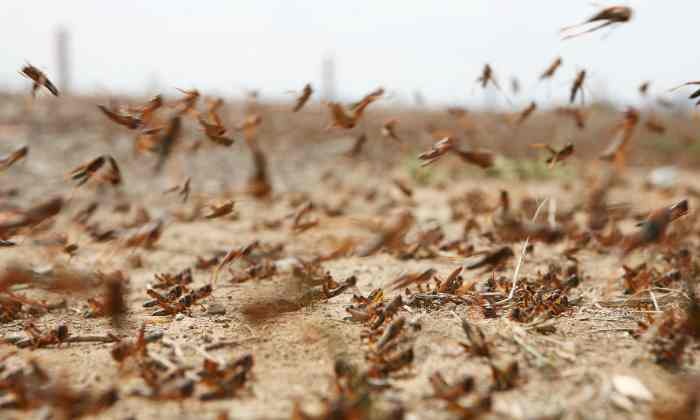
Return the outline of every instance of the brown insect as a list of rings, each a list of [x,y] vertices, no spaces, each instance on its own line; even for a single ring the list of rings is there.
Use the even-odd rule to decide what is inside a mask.
[[[421,153],[418,157],[418,159],[424,161],[420,166],[426,166],[431,164],[435,162],[440,158],[450,151],[454,150],[454,139],[451,137],[447,137],[440,140],[433,144],[432,148],[428,151]]]
[[[490,361],[490,365],[492,374],[493,382],[491,389],[495,391],[506,391],[515,388],[520,378],[520,373],[519,366],[516,360],[508,360],[497,363]]]
[[[191,179],[189,176],[182,185],[177,185],[163,192],[166,194],[177,191],[182,198],[183,203],[187,201],[190,193],[190,185]]]
[[[37,225],[47,219],[54,216],[59,213],[63,206],[63,199],[60,197],[56,197],[30,208],[15,217],[0,222],[0,236],[5,236],[7,233],[19,228]]]
[[[410,197],[409,198],[413,196],[413,190],[403,181],[399,179],[395,178],[391,180],[393,183],[406,197]]]
[[[229,200],[219,204],[213,204],[209,205],[212,212],[204,216],[207,219],[212,219],[222,217],[231,213],[234,209],[235,201],[233,200]]]
[[[475,387],[474,377],[468,376],[459,382],[452,385],[449,385],[444,378],[439,372],[434,372],[429,378],[429,380],[433,389],[433,398],[437,398],[446,401],[453,402],[473,391]]]
[[[555,109],[555,112],[559,115],[569,117],[573,119],[578,129],[583,130],[585,127],[585,114],[581,110],[577,108],[560,107]]]
[[[189,308],[198,301],[209,296],[212,291],[212,285],[205,285],[188,293],[183,295],[183,291],[182,286],[175,286],[170,292],[165,295],[160,294],[153,289],[149,289],[145,292],[154,300],[156,305],[162,308],[151,315],[156,316],[163,316],[174,315],[178,313],[188,312]],[[176,293],[172,292],[179,291]]]
[[[128,230],[124,232],[125,239],[124,246],[129,247],[141,247],[147,249],[152,249],[157,241],[160,239],[164,226],[163,219],[159,218],[150,222],[146,221],[132,229]]]
[[[105,106],[101,105],[97,105],[101,112],[106,116],[112,121],[118,124],[126,127],[133,130],[138,128],[142,126],[143,121],[139,118],[130,114],[120,112],[119,110],[114,109],[110,109]]]
[[[211,388],[212,390],[199,396],[201,401],[208,401],[235,397],[238,392],[246,385],[250,378],[252,369],[254,365],[254,359],[252,354],[247,354],[234,361],[229,364],[222,365],[210,359],[205,359],[203,363],[203,367],[199,375],[201,383]]]
[[[429,268],[419,273],[409,273],[402,275],[390,283],[391,290],[396,290],[407,287],[412,284],[419,284],[424,283],[428,281],[436,274],[436,270],[432,268]]]
[[[352,129],[357,123],[367,106],[381,97],[384,93],[384,88],[378,88],[378,89],[368,94],[355,104],[351,105],[349,114],[342,105],[336,102],[331,102],[327,104],[331,113],[333,121],[330,125],[330,127],[336,127],[346,129]]]
[[[181,133],[181,117],[177,116],[171,119],[166,130],[158,140],[158,160],[155,167],[156,172],[160,172],[165,162],[170,155],[171,152]]]
[[[415,222],[415,217],[410,211],[402,209],[396,212],[384,225],[380,227],[380,231],[358,251],[358,256],[362,257],[371,255],[385,247],[396,249],[403,244],[405,236]]]
[[[193,277],[191,268],[187,268],[176,274],[162,273],[154,275],[157,282],[152,287],[156,289],[165,289],[176,285],[185,286],[193,282]]]
[[[521,125],[524,121],[528,119],[532,113],[534,113],[537,108],[537,105],[535,101],[533,101],[520,113],[516,122],[517,125]]]
[[[385,121],[382,127],[381,132],[382,136],[390,138],[398,142],[401,142],[401,140],[396,133],[396,130],[399,120],[395,118]]]
[[[100,156],[87,163],[79,166],[72,170],[69,174],[70,178],[74,180],[78,181],[77,186],[81,186],[86,182],[104,165],[105,161],[105,156]]]
[[[263,198],[268,196],[272,191],[272,184],[270,183],[267,158],[260,148],[254,142],[249,142],[253,158],[254,170],[248,180],[247,187],[248,193],[257,198]]]
[[[297,112],[302,109],[307,102],[310,98],[313,93],[313,89],[311,84],[307,83],[304,87],[300,96],[296,100],[293,110],[293,112]]]
[[[484,151],[474,151],[476,150],[467,151],[461,150],[456,147],[454,138],[450,137],[447,137],[435,143],[430,150],[419,155],[418,158],[424,161],[422,166],[426,166],[431,164],[436,161],[447,153],[451,152],[457,155],[464,161],[478,166],[484,168],[492,167],[494,160],[494,156],[490,152]]]
[[[43,333],[31,322],[25,325],[25,332],[29,333],[31,347],[36,348],[45,347],[51,345],[56,345],[60,344],[66,340],[70,334],[68,328],[65,324],[60,324],[55,328],[45,333]]]
[[[667,229],[671,222],[687,214],[689,210],[688,200],[685,199],[675,204],[658,209],[650,213],[646,220],[637,225],[640,229],[636,232],[626,237],[623,242],[623,255],[627,255],[635,249],[663,240]]]
[[[199,90],[194,89],[190,90],[178,89],[177,90],[186,95],[175,104],[176,108],[178,105],[180,108],[177,112],[178,117],[188,113],[197,115],[195,108],[200,96]]]
[[[353,111],[360,107],[364,107],[366,103],[372,103],[380,98],[384,95],[385,91],[382,87],[378,87],[378,88],[364,96],[361,100],[351,105],[350,108]]]
[[[121,271],[115,271],[115,272],[101,275],[104,286],[104,294],[101,300],[93,298],[87,300],[90,306],[90,310],[87,317],[102,317],[106,316],[111,317],[111,322],[114,327],[119,328],[123,317],[127,310],[126,302],[124,297],[126,290],[126,284],[128,281]]]
[[[5,156],[0,157],[0,172],[5,170],[18,161],[26,157],[28,153],[28,146],[22,146],[9,154]]]
[[[545,70],[540,76],[539,79],[542,80],[549,79],[553,78],[556,72],[563,63],[562,59],[561,57],[557,57]]]
[[[565,27],[560,30],[561,33],[567,32],[577,28],[583,26],[596,22],[603,22],[603,23],[578,33],[573,33],[565,36],[561,39],[569,39],[599,30],[611,25],[625,23],[631,20],[634,11],[629,7],[623,6],[611,6],[603,9],[583,22],[581,23]]]
[[[454,153],[458,156],[465,162],[478,166],[485,169],[493,166],[495,158],[491,152],[482,150],[465,150],[455,149]]]
[[[625,152],[631,140],[639,120],[639,114],[637,110],[633,108],[628,108],[625,113],[623,122],[618,125],[616,136],[604,152],[600,156],[600,160],[613,161],[619,169],[623,168],[625,163]]]
[[[570,103],[572,104],[575,102],[577,94],[580,92],[581,102],[584,103],[584,96],[583,85],[585,81],[586,75],[586,70],[580,70],[577,75],[572,85],[570,92]]]
[[[535,148],[543,149],[547,150],[550,154],[546,161],[550,168],[554,166],[559,162],[562,162],[574,154],[574,145],[570,142],[561,149],[557,150],[546,144],[531,144],[530,147]]]
[[[251,114],[246,117],[243,121],[236,126],[236,130],[246,130],[255,129],[262,124],[262,118],[260,114]]]
[[[358,156],[361,152],[363,147],[367,140],[367,137],[365,133],[363,133],[356,137],[356,138],[351,149],[344,153],[346,156],[352,158]]]
[[[486,339],[485,335],[479,326],[470,324],[467,320],[460,318],[461,322],[461,326],[469,343],[460,343],[461,346],[469,353],[475,356],[491,358],[491,350],[490,345]]]
[[[162,95],[156,95],[144,105],[133,110],[135,113],[139,114],[143,125],[148,126],[153,122],[156,110],[162,107],[163,103]]]
[[[197,117],[199,123],[203,128],[207,137],[215,143],[225,146],[229,146],[234,143],[234,139],[225,137],[227,130],[223,125],[221,120],[217,112],[218,108],[223,104],[223,100],[219,99],[210,103],[208,111],[208,120],[200,115]]]
[[[72,180],[77,181],[77,187],[81,186],[89,180],[103,167],[105,163],[108,163],[108,170],[101,178],[102,181],[108,182],[115,186],[121,184],[121,172],[114,158],[108,155],[103,155],[73,169],[68,175]]]
[[[324,297],[328,299],[339,295],[345,291],[356,286],[357,280],[356,276],[351,276],[342,283],[337,283],[331,278],[330,278],[322,284],[322,289]]]
[[[645,128],[651,132],[658,134],[664,134],[667,130],[665,125],[658,120],[652,116],[650,116],[645,123]]]
[[[293,218],[292,227],[293,231],[298,233],[303,232],[319,224],[319,219],[312,219],[307,221],[303,221],[306,215],[310,214],[315,208],[314,204],[312,202],[308,202],[301,206],[295,213]]]
[[[44,86],[50,92],[55,96],[59,96],[59,91],[55,86],[42,71],[28,63],[21,69],[21,73],[33,81],[32,92],[32,97],[35,97],[36,93],[41,86]]]
[[[495,270],[500,266],[504,265],[506,261],[514,256],[512,249],[508,246],[503,246],[497,250],[487,255],[480,260],[466,267],[469,270],[485,267]]]

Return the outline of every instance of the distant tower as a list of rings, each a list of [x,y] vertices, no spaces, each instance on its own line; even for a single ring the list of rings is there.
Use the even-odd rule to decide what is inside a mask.
[[[69,46],[69,32],[65,27],[59,26],[56,31],[56,58],[59,89],[62,94],[67,94],[70,90],[70,75],[71,77]]]
[[[323,100],[327,101],[331,101],[335,100],[335,96],[336,94],[335,90],[336,86],[335,73],[335,63],[332,54],[327,54],[323,59],[321,73],[322,78],[321,95]]]

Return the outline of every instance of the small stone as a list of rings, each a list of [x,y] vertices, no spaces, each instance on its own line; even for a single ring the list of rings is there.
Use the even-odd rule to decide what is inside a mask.
[[[207,310],[207,314],[212,315],[222,315],[226,313],[226,308],[222,305],[218,303],[212,303],[208,305]]]
[[[159,328],[154,328],[145,333],[145,340],[148,342],[154,342],[162,338],[164,334],[163,330]]]
[[[181,321],[185,319],[185,315],[181,313],[179,313],[175,316],[175,320],[177,321]]]

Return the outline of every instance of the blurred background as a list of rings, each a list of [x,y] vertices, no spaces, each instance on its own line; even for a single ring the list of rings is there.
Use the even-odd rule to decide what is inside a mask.
[[[638,103],[637,85],[651,79],[651,93],[683,102],[683,95],[667,95],[667,89],[681,82],[698,78],[699,57],[686,47],[700,12],[700,2],[688,0],[669,2],[642,0],[622,2],[636,11],[632,23],[567,41],[560,41],[559,28],[582,21],[601,7],[584,0],[555,1],[483,0],[428,2],[424,1],[371,1],[333,2],[314,0],[302,2],[272,1],[245,2],[168,0],[104,2],[87,0],[26,2],[22,0],[4,0],[0,17],[0,87],[6,90],[26,90],[29,83],[16,72],[27,60],[47,72],[73,93],[111,94],[175,93],[174,87],[194,87],[211,94],[242,98],[249,89],[258,89],[262,98],[287,100],[308,81],[327,99],[355,99],[378,86],[385,86],[390,94],[387,102],[411,104],[418,94],[427,105],[504,105],[501,95],[481,92],[474,84],[485,62],[492,64],[499,82],[506,87],[515,76],[523,87],[515,103],[563,101],[577,70],[588,69],[590,96],[597,101],[607,100],[622,105]],[[551,84],[537,84],[537,76],[559,54],[565,63]]]

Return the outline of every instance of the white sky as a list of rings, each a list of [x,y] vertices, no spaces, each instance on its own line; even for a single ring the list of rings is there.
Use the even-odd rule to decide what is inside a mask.
[[[642,80],[653,79],[652,91],[661,92],[680,82],[700,78],[700,58],[694,41],[700,4],[697,0],[634,0],[623,3],[636,9],[633,21],[605,35],[593,34],[570,41],[559,41],[558,28],[584,20],[598,9],[585,0],[465,0],[445,1],[379,0],[235,1],[151,0],[147,1],[45,0],[2,0],[0,19],[0,86],[19,88],[28,84],[16,72],[26,59],[51,75],[56,73],[53,35],[59,23],[70,29],[74,73],[73,86],[79,90],[105,93],[144,92],[156,78],[165,94],[175,94],[173,87],[196,87],[208,94],[239,95],[247,88],[259,88],[263,97],[284,97],[286,90],[299,89],[307,82],[320,86],[320,62],[325,53],[335,56],[338,90],[344,98],[354,98],[380,85],[396,93],[393,97],[409,102],[413,91],[418,88],[429,103],[468,103],[482,97],[473,84],[485,62],[490,62],[504,86],[511,74],[518,74],[525,89],[521,101],[547,96],[547,86],[535,86],[537,76],[557,54],[563,56],[565,65],[550,89],[563,96],[577,69],[588,68],[594,96],[606,90],[621,101],[636,99],[636,88]]]

